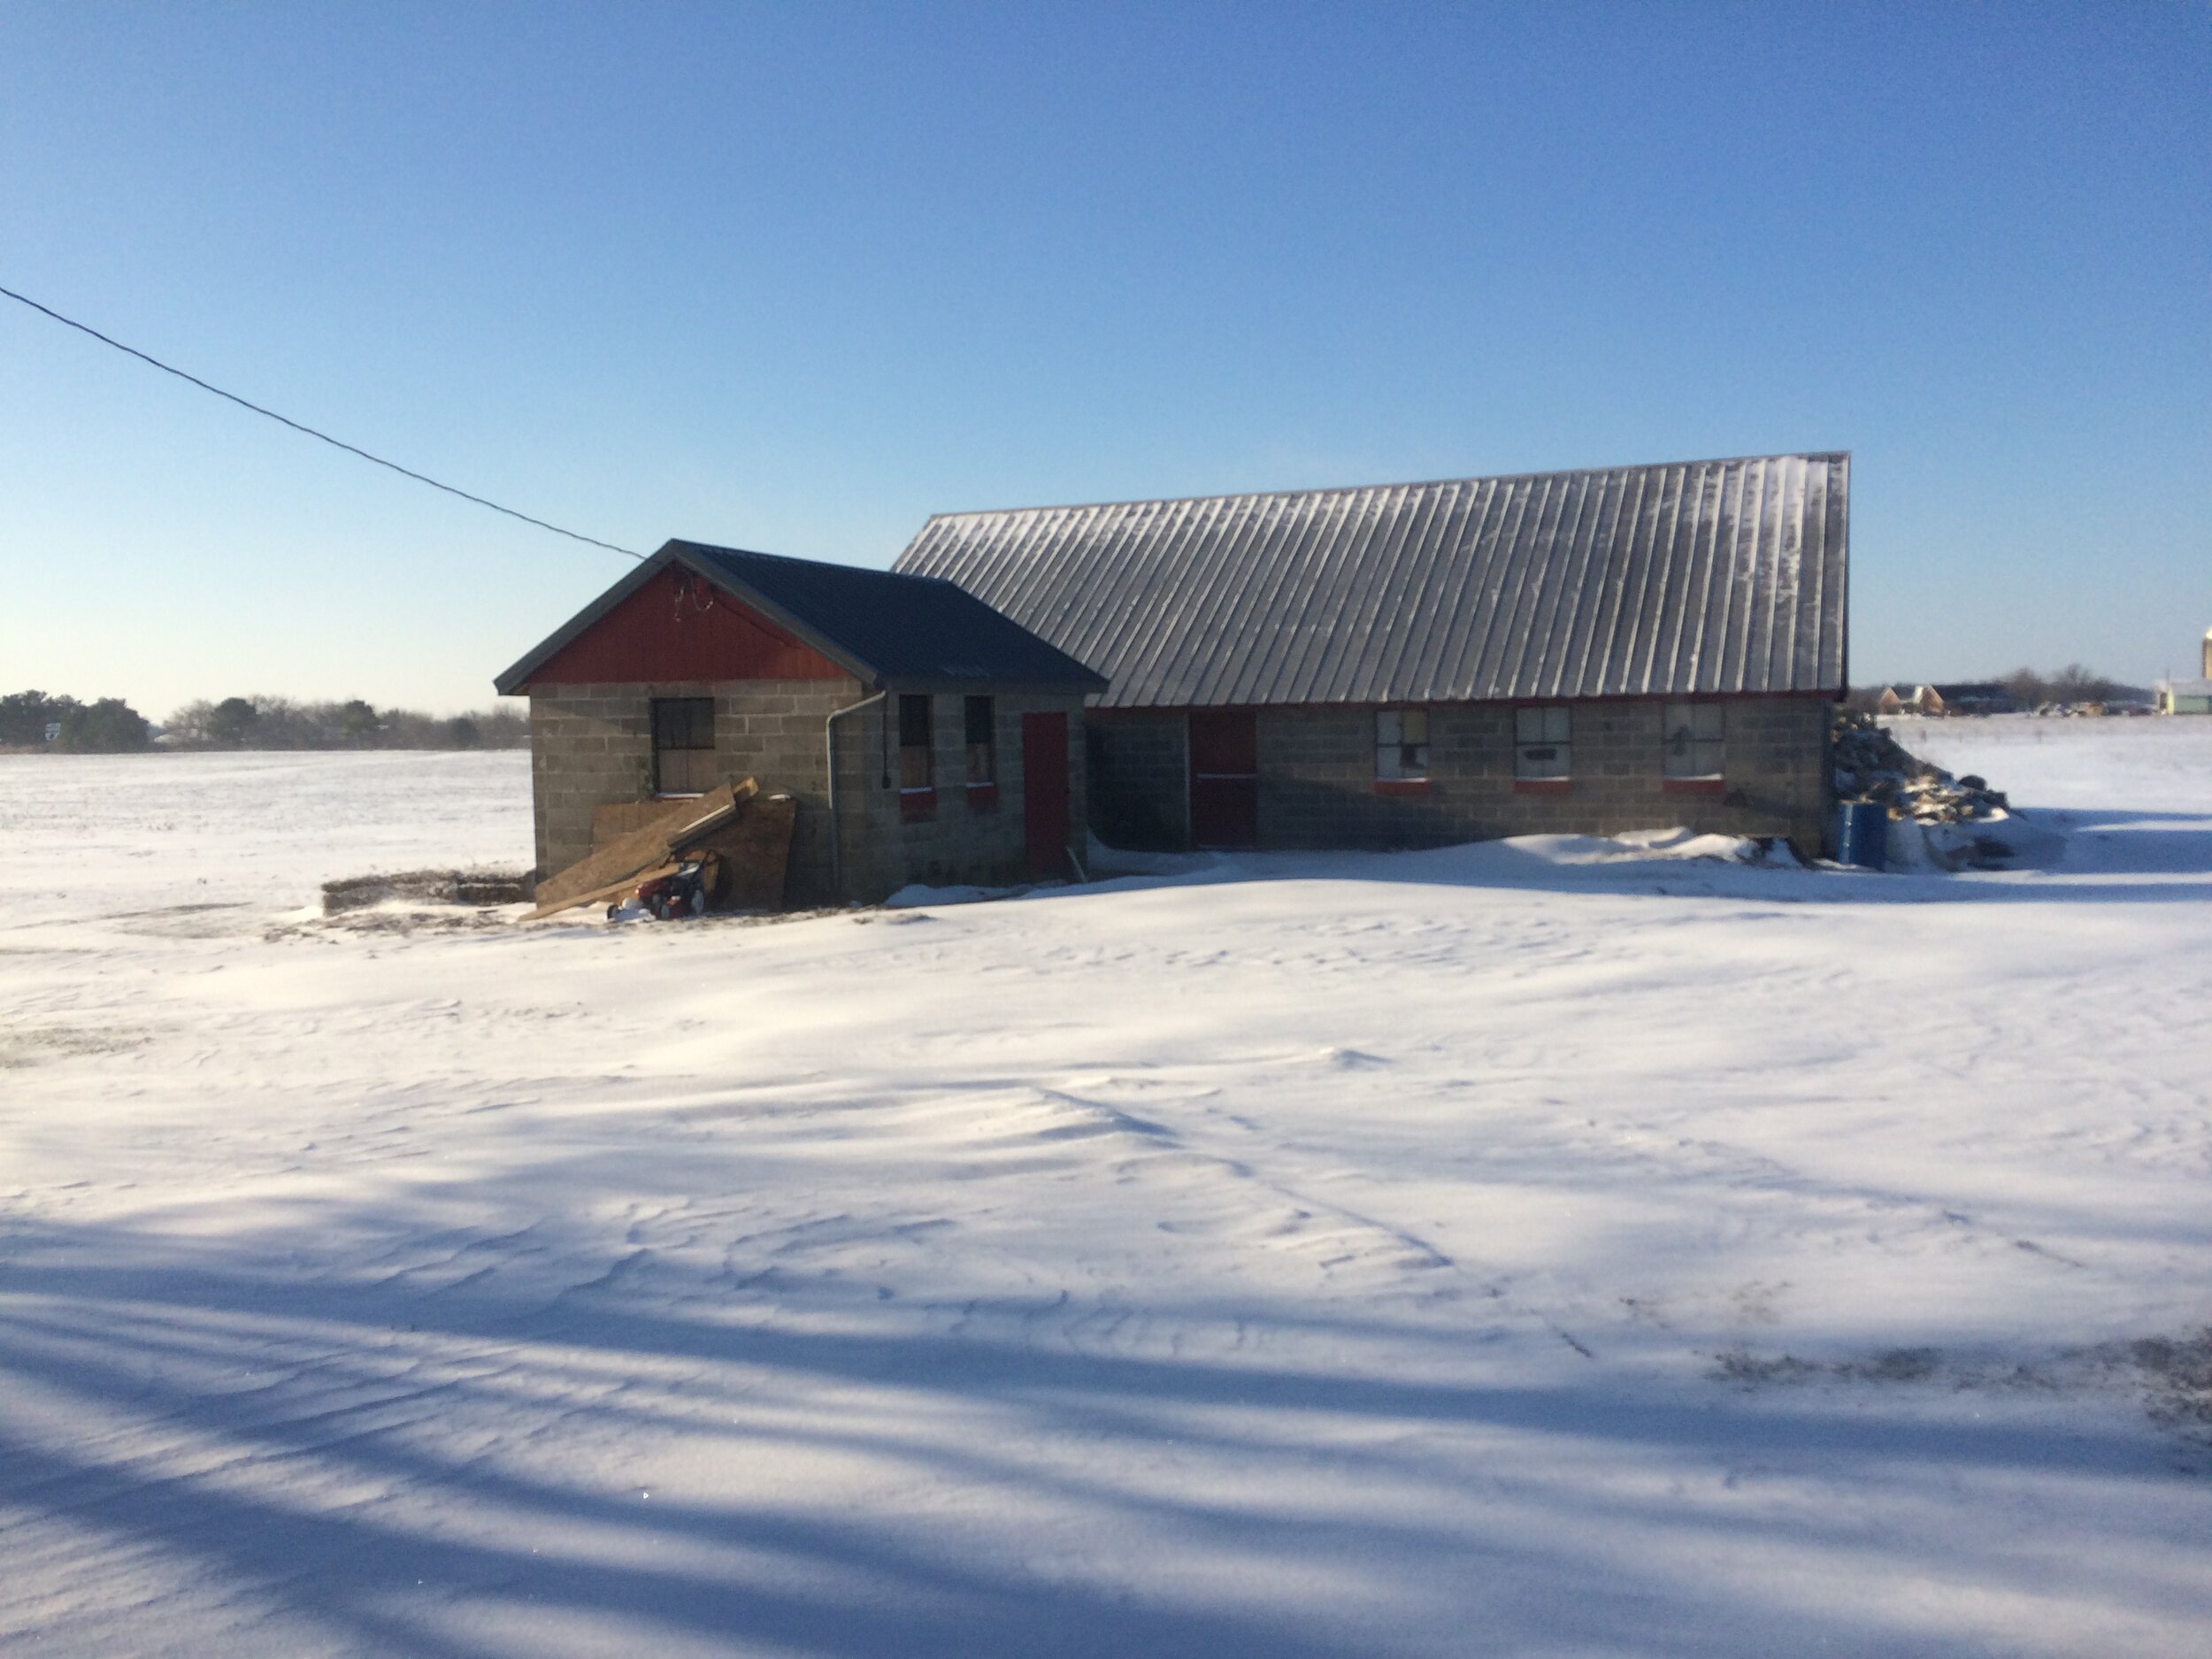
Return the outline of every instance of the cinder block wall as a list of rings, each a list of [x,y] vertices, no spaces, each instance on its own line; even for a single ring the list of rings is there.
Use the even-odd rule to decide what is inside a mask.
[[[1101,840],[1111,846],[1135,850],[1175,850],[1189,846],[1187,736],[1185,711],[1178,710],[1091,711],[1086,728],[1086,771],[1092,788],[1093,825]]]
[[[537,860],[541,873],[560,870],[588,852],[593,808],[605,802],[638,799],[653,790],[650,708],[654,698],[711,696],[716,703],[717,773],[727,782],[752,775],[765,793],[792,794],[796,810],[788,890],[795,902],[816,902],[829,891],[824,718],[833,710],[856,702],[864,693],[856,680],[557,686],[534,688],[530,698]]]
[[[1033,712],[1060,712],[1069,719],[1070,842],[1079,851],[1087,840],[1087,793],[1081,764],[1085,717],[1080,695],[994,692],[994,718],[998,788],[995,805],[972,799],[966,786],[964,694],[933,694],[933,756],[936,799],[933,816],[910,820],[901,812],[895,718],[883,704],[867,710],[865,739],[854,733],[855,758],[865,763],[851,803],[847,838],[847,890],[852,896],[876,900],[910,883],[1007,885],[1028,879],[1025,811],[1027,766],[1022,741],[1022,715]],[[862,722],[841,723],[841,764],[846,730]]]
[[[900,814],[894,724],[883,702],[869,703],[837,723],[842,892],[833,884],[826,720],[833,711],[861,703],[868,695],[856,680],[546,687],[533,690],[531,726],[538,869],[549,874],[588,852],[594,808],[603,803],[637,799],[652,792],[650,704],[656,697],[714,697],[718,775],[726,781],[754,776],[764,793],[790,793],[796,808],[787,900],[795,905],[879,899],[909,882],[1004,884],[1027,877],[1021,715],[1055,710],[1070,717],[1071,841],[1080,849],[1087,826],[1081,698],[1074,695],[994,694],[999,788],[996,807],[971,806],[965,785],[964,705],[961,694],[937,694],[933,709],[938,800],[934,818],[908,823]]]
[[[601,803],[640,798],[651,789],[651,751],[649,703],[635,687],[624,685],[575,685],[533,688],[529,698],[536,866],[541,876],[559,872],[588,852],[593,810]]]
[[[1572,777],[1564,788],[1534,791],[1515,788],[1513,704],[1445,705],[1430,707],[1430,784],[1423,793],[1379,794],[1375,789],[1372,708],[1262,710],[1258,715],[1260,844],[1271,848],[1410,847],[1540,833],[1612,833],[1629,829],[1678,825],[1717,833],[1786,836],[1809,853],[1821,848],[1831,800],[1828,703],[1815,698],[1743,698],[1725,701],[1724,782],[1720,793],[1668,787],[1663,776],[1663,699],[1572,703]]]

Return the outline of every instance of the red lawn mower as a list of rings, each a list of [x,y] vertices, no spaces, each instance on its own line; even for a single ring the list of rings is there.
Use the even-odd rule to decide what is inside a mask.
[[[629,900],[610,906],[607,918],[616,920],[627,904],[633,902],[657,920],[672,921],[700,916],[707,910],[719,880],[719,860],[713,853],[683,859],[672,872],[649,879],[639,885]]]

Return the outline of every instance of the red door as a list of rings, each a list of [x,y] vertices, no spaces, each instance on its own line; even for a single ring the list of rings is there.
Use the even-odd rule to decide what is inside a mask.
[[[1070,823],[1068,723],[1064,712],[1025,713],[1022,718],[1025,815],[1027,858],[1033,874],[1055,877],[1067,873]]]
[[[1257,810],[1256,717],[1251,710],[1193,710],[1187,715],[1193,844],[1202,849],[1249,849],[1256,846]]]

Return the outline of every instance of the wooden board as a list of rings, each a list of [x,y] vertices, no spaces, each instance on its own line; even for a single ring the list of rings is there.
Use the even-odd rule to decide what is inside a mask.
[[[782,909],[796,805],[788,796],[770,796],[750,801],[735,820],[715,830],[695,844],[695,849],[719,854],[723,873],[718,891],[710,896],[717,910],[772,910]]]
[[[590,845],[595,853],[625,836],[672,815],[685,811],[695,804],[694,798],[655,796],[638,800],[604,803],[594,807]]]
[[[683,866],[676,862],[634,872],[603,887],[580,894],[549,906],[541,905],[522,920],[535,920],[596,902],[626,897],[644,883],[677,873]]]
[[[612,841],[538,885],[536,909],[528,919],[535,919],[585,901],[586,896],[635,879],[640,872],[670,862],[671,856],[736,816],[741,804],[757,793],[757,783],[749,777],[735,786],[725,785],[686,804],[692,810],[668,814]]]

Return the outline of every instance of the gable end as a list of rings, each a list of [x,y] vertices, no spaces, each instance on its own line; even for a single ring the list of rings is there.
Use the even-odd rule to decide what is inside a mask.
[[[851,673],[730,593],[679,564],[670,562],[534,667],[515,691],[540,685],[837,679]]]

